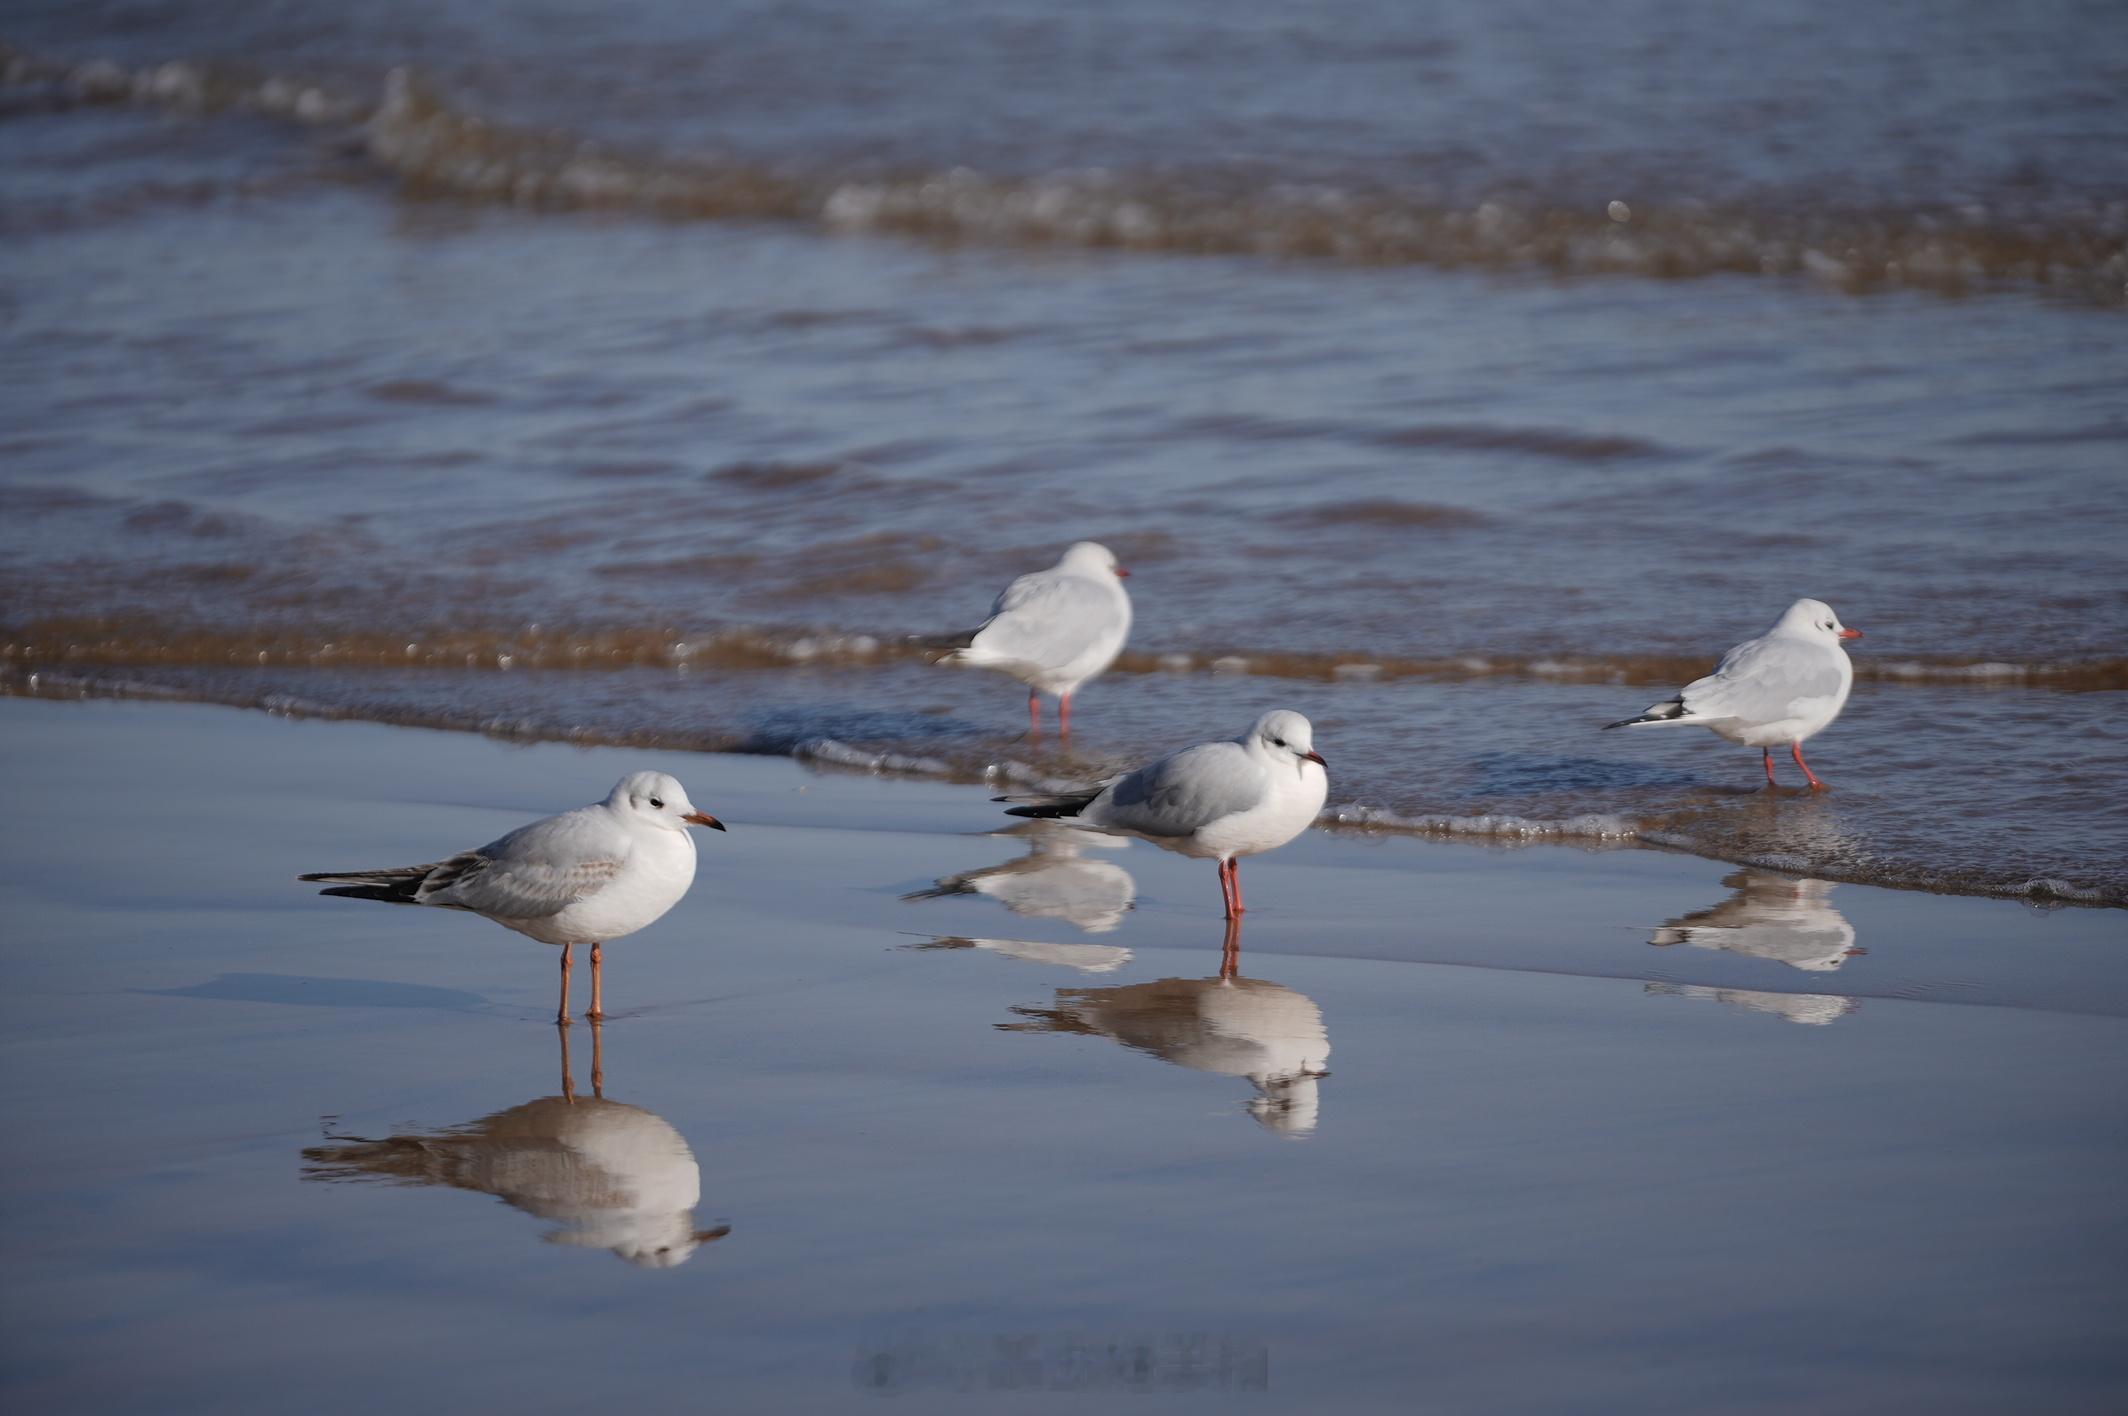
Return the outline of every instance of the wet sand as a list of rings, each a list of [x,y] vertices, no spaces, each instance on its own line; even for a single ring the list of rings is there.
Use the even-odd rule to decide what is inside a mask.
[[[1234,981],[1219,980],[1222,934],[1211,868],[1150,850],[1011,836],[982,792],[940,783],[809,773],[787,760],[538,745],[186,705],[0,700],[7,959],[4,1387],[12,1406],[86,1411],[850,1409],[1072,1409],[1150,1391],[1166,1410],[2115,1411],[2128,1396],[2118,1192],[2128,1060],[2128,925],[2121,914],[1797,882],[1680,855],[1312,835],[1243,873],[1251,904]],[[666,920],[608,950],[608,1024],[569,1030],[570,1089],[551,1020],[554,953],[470,917],[316,898],[294,873],[430,859],[603,791],[633,766],[672,769],[732,832],[705,836],[696,888]]]

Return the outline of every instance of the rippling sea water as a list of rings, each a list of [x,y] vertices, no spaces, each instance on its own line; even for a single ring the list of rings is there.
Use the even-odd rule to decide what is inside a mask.
[[[1638,839],[1841,878],[2120,903],[2128,899],[2128,587],[2118,547],[2128,543],[2128,14],[2115,4],[1621,7],[1335,5],[1253,20],[1192,6],[705,6],[646,0],[621,6],[16,4],[0,29],[0,613],[13,689],[152,691],[529,734],[735,747],[948,773],[1056,776],[1097,771],[1290,704],[1319,720],[1342,815],[1377,825],[1587,841]],[[1832,794],[1764,796],[1754,756],[1702,734],[1599,735],[1810,593],[1865,630],[1849,713],[1810,748]],[[924,641],[975,623],[1002,582],[1080,536],[1112,543],[1134,571],[1134,652],[1083,696],[1072,753],[1027,741],[1009,682],[927,667]]]

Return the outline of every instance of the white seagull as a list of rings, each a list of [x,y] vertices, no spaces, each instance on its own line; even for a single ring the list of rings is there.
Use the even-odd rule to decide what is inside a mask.
[[[297,879],[333,885],[323,895],[466,910],[562,951],[559,1024],[567,1025],[572,946],[591,944],[592,1004],[585,1017],[595,1022],[603,1018],[601,987],[602,943],[634,933],[662,917],[686,894],[696,871],[696,852],[688,827],[698,825],[724,831],[722,823],[694,808],[680,782],[661,772],[637,772],[621,779],[604,801],[536,821],[479,848],[431,864],[372,870],[303,874]]]
[[[1008,814],[1042,818],[1072,818],[1087,826],[1139,837],[1191,857],[1216,859],[1228,919],[1244,913],[1237,858],[1276,849],[1295,838],[1319,816],[1327,796],[1326,762],[1312,747],[1312,725],[1301,713],[1274,709],[1236,739],[1191,746],[1095,787],[1027,799],[1030,804],[1008,808]]]
[[[1824,786],[1804,762],[1799,744],[1835,721],[1850,695],[1854,667],[1840,641],[1861,638],[1863,631],[1845,627],[1827,603],[1808,598],[1796,601],[1767,633],[1737,645],[1724,654],[1714,673],[1690,683],[1677,696],[1651,706],[1638,716],[1604,725],[1608,728],[1679,723],[1702,725],[1733,742],[1762,748],[1769,789],[1775,782],[1771,747],[1785,743],[1814,790]]]
[[[1030,732],[1039,733],[1039,694],[1058,697],[1060,733],[1069,736],[1071,697],[1082,686],[1108,669],[1124,647],[1132,622],[1132,602],[1120,581],[1129,575],[1109,549],[1095,542],[1077,542],[1051,568],[1017,577],[996,598],[990,616],[967,644],[941,659],[941,664],[966,664],[999,669],[1029,686]]]

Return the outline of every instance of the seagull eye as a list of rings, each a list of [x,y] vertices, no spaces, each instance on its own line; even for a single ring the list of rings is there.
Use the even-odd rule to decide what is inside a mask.
[[[649,799],[649,804],[655,809],[662,809],[665,803],[659,798],[654,796]]]
[[[1276,738],[1273,740],[1275,746],[1284,747],[1287,745],[1283,738]]]

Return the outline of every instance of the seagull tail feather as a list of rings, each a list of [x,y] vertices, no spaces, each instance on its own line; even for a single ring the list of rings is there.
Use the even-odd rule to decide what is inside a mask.
[[[1639,726],[1684,721],[1685,707],[1681,697],[1653,705],[1639,715],[1603,725],[1605,730],[1629,726]]]
[[[1021,817],[1048,819],[1075,817],[1102,792],[1100,787],[1085,790],[1026,797],[997,797],[997,801],[1018,801],[1024,804],[1007,807],[1006,814]]]
[[[320,891],[320,895],[372,900],[400,904],[417,904],[417,892],[433,867],[409,867],[366,871],[304,874],[297,877],[302,882],[331,884],[336,887]]]

